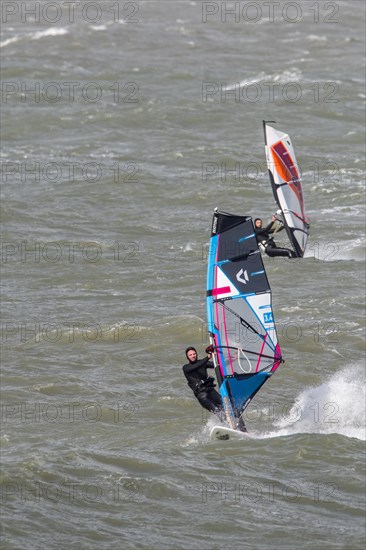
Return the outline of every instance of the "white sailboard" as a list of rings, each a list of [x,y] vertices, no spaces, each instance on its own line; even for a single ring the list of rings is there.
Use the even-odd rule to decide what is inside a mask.
[[[238,430],[229,428],[224,426],[214,426],[210,431],[210,435],[211,439],[223,440],[238,439],[244,439],[250,436],[246,432],[242,432]]]

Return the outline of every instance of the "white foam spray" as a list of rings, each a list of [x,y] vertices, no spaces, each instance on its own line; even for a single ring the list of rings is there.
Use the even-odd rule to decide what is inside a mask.
[[[285,418],[278,419],[275,424],[280,430],[266,435],[267,438],[281,435],[290,435],[298,433],[310,433],[329,434],[334,433],[366,441],[366,410],[365,371],[364,367],[360,365],[353,365],[333,375],[319,386],[307,388],[301,392]]]

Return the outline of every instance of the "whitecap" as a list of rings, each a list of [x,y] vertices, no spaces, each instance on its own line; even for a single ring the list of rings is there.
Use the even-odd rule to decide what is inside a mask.
[[[322,42],[326,42],[328,40],[326,36],[312,35],[308,35],[308,40],[313,41]]]
[[[64,35],[69,33],[68,29],[62,28],[49,28],[43,31],[38,31],[34,33],[32,33],[28,36],[33,40],[37,40],[45,37],[54,36],[59,36]]]
[[[19,41],[21,37],[19,35],[8,39],[2,42],[0,42],[0,48],[3,47],[5,47],[12,43]]]

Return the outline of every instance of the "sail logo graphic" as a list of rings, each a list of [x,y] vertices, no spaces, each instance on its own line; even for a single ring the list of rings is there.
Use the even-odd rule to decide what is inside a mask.
[[[249,281],[249,277],[247,271],[242,268],[236,275],[237,282],[238,281],[242,283],[245,284]]]
[[[270,313],[264,313],[264,318],[263,316],[264,323],[273,323],[274,321],[273,317],[272,312],[268,312]]]

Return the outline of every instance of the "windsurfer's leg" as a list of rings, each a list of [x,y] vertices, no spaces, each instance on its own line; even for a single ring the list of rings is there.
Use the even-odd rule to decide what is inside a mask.
[[[220,394],[214,389],[212,389],[209,393],[209,397],[210,401],[214,404],[216,408],[218,408],[222,409],[222,400]]]
[[[238,420],[237,418],[237,429],[243,432],[247,432],[247,430],[243,419],[242,416],[239,416]]]
[[[201,406],[212,413],[216,414],[219,417],[220,421],[225,422],[225,416],[222,404],[221,395],[213,389],[208,392],[201,392],[196,396]]]
[[[215,412],[216,411],[216,407],[215,405],[209,397],[209,395],[205,392],[200,392],[196,397],[202,407],[211,412]]]
[[[212,389],[209,393],[209,398],[214,405],[215,408],[213,412],[218,416],[221,422],[225,422],[225,412],[223,406],[221,397],[219,393],[214,389]]]
[[[292,250],[286,248],[282,248],[280,247],[267,245],[266,249],[265,250],[266,254],[271,257],[286,257],[291,258],[295,257]]]

